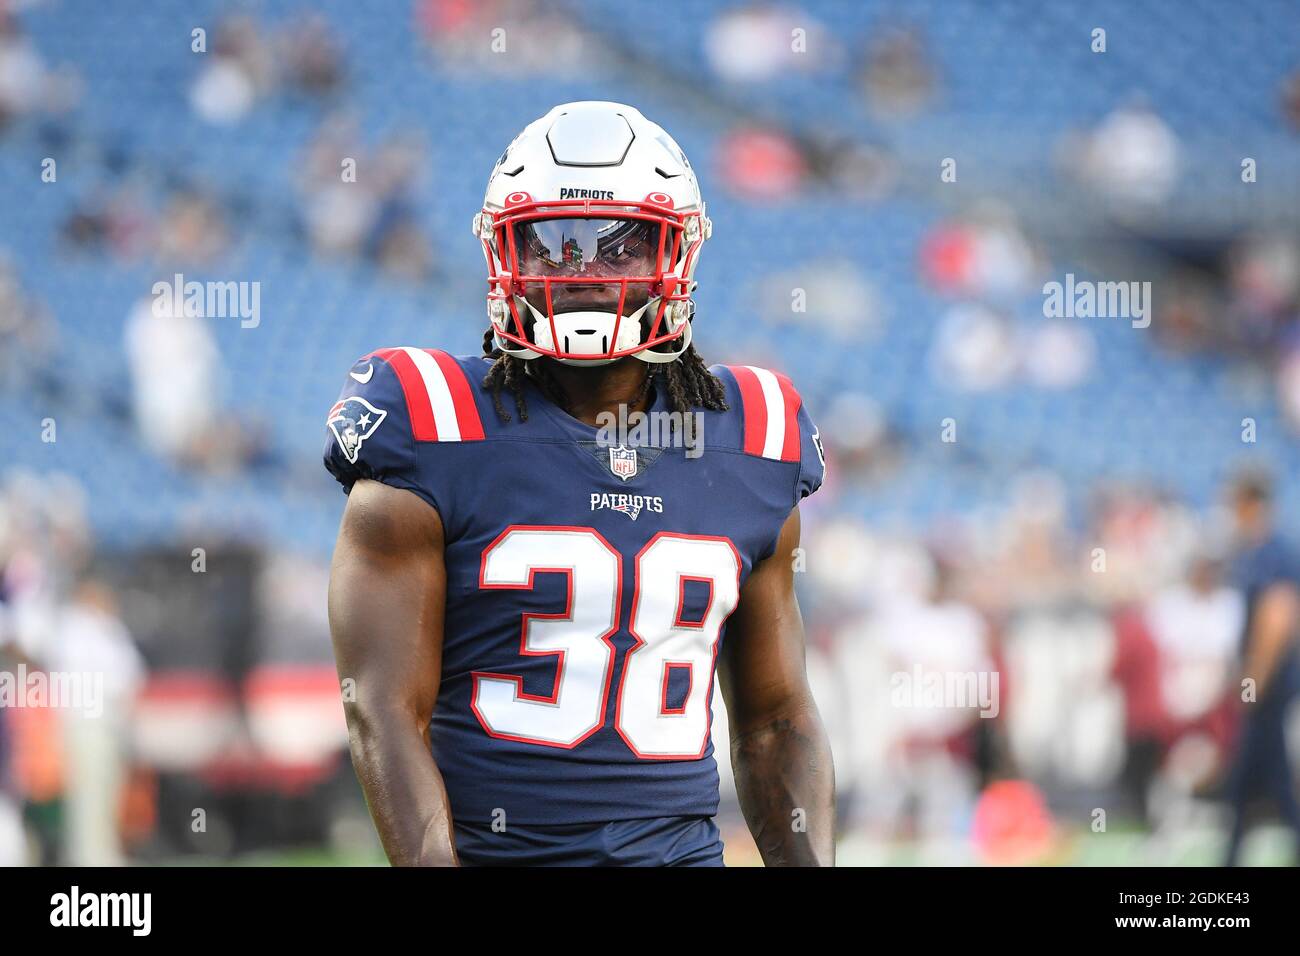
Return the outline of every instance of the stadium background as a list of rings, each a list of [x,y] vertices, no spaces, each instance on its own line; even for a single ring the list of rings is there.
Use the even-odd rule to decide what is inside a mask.
[[[601,98],[631,103],[673,133],[697,168],[715,227],[698,275],[696,340],[707,361],[769,365],[792,377],[825,437],[830,479],[804,507],[806,571],[800,578],[812,680],[836,750],[844,863],[1210,863],[1219,860],[1225,811],[1216,784],[1234,733],[1232,595],[1183,587],[1192,560],[1222,555],[1222,480],[1244,462],[1275,469],[1286,530],[1300,532],[1300,335],[1300,21],[1288,3],[961,3],[497,2],[32,2],[0,3],[0,393],[6,423],[0,534],[3,644],[35,665],[98,668],[108,675],[112,713],[92,729],[35,707],[0,710],[5,778],[0,844],[8,861],[380,862],[350,766],[324,614],[328,561],[344,498],[320,465],[324,416],[352,360],[378,346],[409,344],[477,353],[485,325],[483,260],[468,227],[492,164],[519,128],[560,101]],[[150,317],[150,288],[173,277],[259,284],[259,319]],[[1075,280],[1151,282],[1150,326],[1124,318],[1045,318],[1043,284]],[[897,674],[999,674],[998,714],[899,704]],[[721,746],[728,862],[755,860],[732,791]],[[1285,834],[1265,815],[1247,845],[1246,862],[1284,862]]]

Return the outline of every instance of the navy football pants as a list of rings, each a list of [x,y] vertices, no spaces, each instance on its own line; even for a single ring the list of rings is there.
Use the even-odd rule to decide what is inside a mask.
[[[1296,859],[1300,861],[1300,803],[1297,799],[1286,737],[1287,708],[1294,696],[1288,694],[1261,701],[1248,709],[1243,721],[1234,762],[1229,775],[1227,794],[1233,816],[1225,865],[1237,865],[1246,830],[1247,810],[1252,798],[1261,795],[1271,798],[1282,818],[1291,828],[1295,844]]]
[[[722,866],[723,847],[718,829],[711,817],[666,817],[595,824],[545,826],[508,824],[503,832],[493,832],[490,824],[456,822],[454,828],[457,853],[464,866]]]

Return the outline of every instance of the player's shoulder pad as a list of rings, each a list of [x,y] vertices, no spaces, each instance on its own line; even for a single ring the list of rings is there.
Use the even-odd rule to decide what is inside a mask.
[[[789,378],[778,372],[754,366],[715,365],[710,369],[724,384],[730,410],[717,424],[722,426],[721,444],[739,449],[746,454],[772,460],[799,464],[795,502],[819,489],[825,475],[825,462],[819,432],[804,405],[801,397]]]
[[[474,360],[455,357],[438,350],[405,347],[380,349],[361,357],[352,367],[325,421],[328,429],[325,467],[348,487],[359,478],[378,478],[414,471],[416,442],[455,442],[483,440],[484,434],[477,384],[466,366]]]
[[[477,383],[465,366],[474,359],[453,356],[440,350],[402,347],[379,349],[362,358],[348,375],[364,389],[367,383],[361,381],[368,373],[366,368],[383,369],[392,375],[380,376],[396,382],[412,437],[417,442],[456,442],[484,440],[483,418],[477,400]]]

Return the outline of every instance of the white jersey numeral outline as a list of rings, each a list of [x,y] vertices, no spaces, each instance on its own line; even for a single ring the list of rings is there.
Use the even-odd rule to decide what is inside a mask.
[[[552,614],[522,614],[520,655],[557,655],[557,672],[551,695],[526,694],[521,676],[489,672],[473,672],[472,709],[486,732],[492,736],[566,749],[577,746],[603,725],[614,664],[613,636],[620,627],[622,560],[618,552],[594,529],[582,527],[511,526],[483,551],[479,586],[486,589],[531,589],[537,572],[565,573],[569,579],[565,611]],[[701,757],[707,748],[711,723],[711,699],[717,650],[725,622],[738,604],[741,558],[728,538],[660,532],[636,555],[630,632],[636,642],[625,657],[613,723],[633,754],[646,759],[688,759]],[[708,587],[708,602],[700,621],[683,620],[686,581]],[[669,707],[668,692],[673,672],[686,671],[684,700]]]

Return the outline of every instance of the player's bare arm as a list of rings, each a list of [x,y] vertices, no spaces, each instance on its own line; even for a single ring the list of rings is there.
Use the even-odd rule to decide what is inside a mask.
[[[456,865],[450,809],[443,781],[430,753],[428,733],[440,682],[445,592],[443,529],[437,511],[410,492],[363,479],[352,486],[333,557],[329,595],[329,617],[340,679],[354,681],[355,699],[346,705],[352,759],[385,852],[393,865]]]
[[[793,553],[799,545],[800,521],[797,508],[783,526],[775,552],[753,570],[742,590],[740,601],[730,621],[720,654],[719,674],[729,716],[733,766],[738,793],[747,824],[767,866],[829,866],[834,864],[834,769],[830,745],[806,679],[803,626],[794,588]]]

